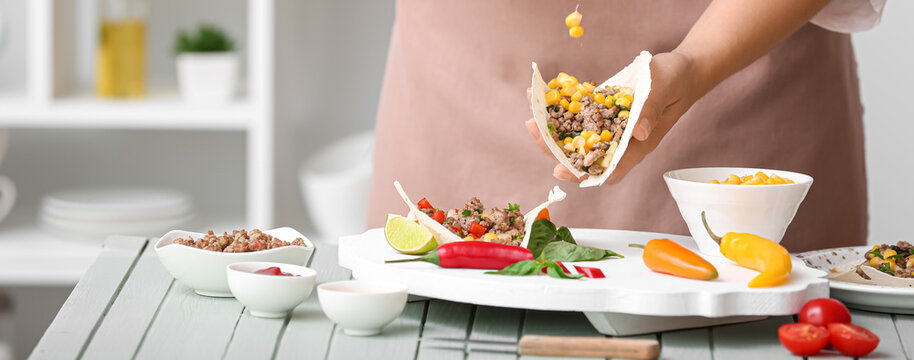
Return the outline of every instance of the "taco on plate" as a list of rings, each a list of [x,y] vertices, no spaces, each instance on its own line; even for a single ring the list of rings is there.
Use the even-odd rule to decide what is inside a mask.
[[[905,241],[900,241],[895,245],[886,244],[876,245],[864,254],[864,259],[862,263],[853,263],[831,269],[829,279],[849,282],[885,286],[914,287],[914,245]]]
[[[542,136],[553,155],[578,178],[588,175],[579,187],[601,186],[610,175],[627,148],[642,108],[650,92],[651,83],[650,70],[651,53],[643,50],[633,62],[618,73],[599,85],[593,82],[580,82],[573,76],[563,73],[548,82],[544,81],[536,63],[532,63],[533,71],[531,90],[531,102],[534,118]]]
[[[394,185],[402,199],[406,202],[410,210],[408,218],[414,218],[422,225],[429,229],[439,245],[457,241],[477,240],[517,246],[526,246],[531,228],[534,221],[541,211],[553,203],[564,199],[566,195],[557,185],[548,193],[547,201],[527,212],[522,214],[518,204],[509,204],[504,208],[496,208],[486,209],[480,200],[474,197],[461,207],[447,210],[432,206],[428,200],[424,198],[418,202],[413,202],[405,192],[399,182],[395,180]]]

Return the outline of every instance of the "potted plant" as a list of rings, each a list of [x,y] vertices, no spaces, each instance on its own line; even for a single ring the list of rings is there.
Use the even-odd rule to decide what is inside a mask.
[[[200,25],[195,33],[188,34],[183,31],[178,33],[174,49],[177,57],[177,71],[179,87],[182,97],[191,102],[203,102],[208,103],[228,101],[234,95],[239,71],[239,60],[237,54],[233,52],[235,43],[220,29],[211,25]]]

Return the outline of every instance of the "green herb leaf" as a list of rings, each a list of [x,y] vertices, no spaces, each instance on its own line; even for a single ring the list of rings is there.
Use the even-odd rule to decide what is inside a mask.
[[[578,132],[576,131],[571,133],[571,137],[574,138],[578,136],[580,136],[581,132]]]
[[[174,48],[176,54],[192,52],[228,52],[234,50],[234,43],[220,28],[210,25],[202,25],[197,28],[197,33],[188,34],[182,31],[178,33]]]
[[[544,264],[546,269],[547,275],[553,278],[562,279],[577,279],[581,278],[585,276],[585,274],[577,274],[573,275],[571,274],[565,273],[563,268],[554,261],[545,261]]]
[[[531,227],[527,248],[532,251],[534,258],[538,258],[544,247],[549,243],[555,241],[556,237],[556,227],[552,222],[544,218],[535,221]]]
[[[543,249],[540,255],[537,259],[541,260],[569,262],[580,261],[597,261],[613,257],[623,257],[621,255],[609,250],[592,247],[582,246],[562,241],[558,241],[547,244]]]
[[[881,253],[879,248],[877,248],[869,252],[871,254],[876,257],[881,258],[879,259],[884,259],[883,255]]]
[[[515,217],[509,217],[509,224],[512,225],[513,225],[515,221]]]
[[[475,209],[475,210],[478,214],[482,214],[483,212],[483,210],[481,209]]]
[[[907,257],[910,254],[899,253],[891,256],[889,256],[885,259],[899,259]]]
[[[524,261],[517,262],[497,271],[492,271],[486,272],[486,274],[501,275],[517,276],[538,275],[541,271],[544,265],[540,261],[534,260],[526,260]]]
[[[471,215],[471,211],[469,210],[463,210],[461,214],[466,217],[467,217]]]
[[[894,271],[892,271],[890,266],[889,263],[882,263],[878,269],[880,271],[894,276],[895,275]]]
[[[559,240],[573,244],[576,244],[576,242],[571,234],[569,229],[568,228],[563,226],[556,230],[556,239]]]
[[[555,133],[557,131],[555,126],[552,124],[548,124],[547,126],[550,132],[551,133]]]

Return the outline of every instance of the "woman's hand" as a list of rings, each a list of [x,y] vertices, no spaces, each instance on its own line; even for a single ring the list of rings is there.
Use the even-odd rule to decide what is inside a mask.
[[[657,147],[662,139],[684,113],[688,110],[698,97],[694,90],[701,87],[696,83],[700,78],[693,68],[691,61],[683,54],[671,52],[658,54],[652,57],[651,65],[651,92],[645,103],[633,132],[633,138],[623,156],[607,182],[611,184],[619,182],[634,166],[641,162],[643,158]],[[530,119],[525,124],[531,136],[537,144],[550,158],[554,158],[544,142],[534,120]],[[556,164],[552,175],[558,179],[573,182],[580,182],[588,177],[577,178],[561,164]]]

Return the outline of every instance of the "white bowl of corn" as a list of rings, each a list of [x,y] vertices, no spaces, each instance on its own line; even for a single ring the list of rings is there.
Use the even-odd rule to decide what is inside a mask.
[[[728,167],[710,167],[672,170],[662,176],[702,254],[721,256],[719,245],[706,232],[700,213],[705,212],[709,226],[716,234],[721,236],[729,232],[754,234],[776,242],[780,242],[813,182],[813,178],[807,175],[789,171],[754,168]]]

